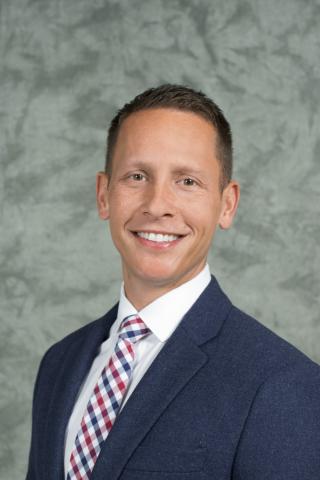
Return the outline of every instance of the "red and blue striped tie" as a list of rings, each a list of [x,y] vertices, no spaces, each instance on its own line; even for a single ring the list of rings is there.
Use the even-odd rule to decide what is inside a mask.
[[[80,429],[75,440],[75,446],[71,454],[70,461],[70,466],[67,475],[67,480],[85,480],[89,479],[103,444],[114,423],[129,383],[133,368],[133,364],[135,356],[134,344],[150,333],[150,331],[139,316],[135,315],[131,315],[123,320],[120,329],[118,340],[113,354],[110,359],[108,364],[103,370],[96,384],[92,395],[89,401],[81,423]]]

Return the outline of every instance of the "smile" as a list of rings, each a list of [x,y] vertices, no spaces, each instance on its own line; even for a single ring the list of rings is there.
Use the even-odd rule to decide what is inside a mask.
[[[165,234],[156,233],[150,232],[136,232],[136,235],[144,239],[155,242],[160,243],[164,242],[165,243],[172,242],[176,240],[180,237],[179,235]]]

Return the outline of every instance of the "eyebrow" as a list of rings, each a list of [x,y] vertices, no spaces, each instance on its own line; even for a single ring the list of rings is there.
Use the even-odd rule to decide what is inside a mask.
[[[206,173],[201,170],[199,170],[188,166],[182,167],[179,167],[173,170],[173,173],[178,174],[186,174],[186,173],[190,174],[199,175],[201,176],[205,174]]]
[[[131,171],[131,169],[146,170],[151,167],[146,163],[138,160],[137,161],[133,161],[132,164],[129,164],[128,167]]]
[[[176,174],[190,174],[203,176],[206,173],[201,170],[189,166],[185,166],[181,165],[183,166],[177,166],[177,167],[173,169],[173,173]],[[133,162],[131,166],[130,164],[130,169],[137,169],[141,170],[146,171],[150,170],[150,164],[139,160],[135,162]]]

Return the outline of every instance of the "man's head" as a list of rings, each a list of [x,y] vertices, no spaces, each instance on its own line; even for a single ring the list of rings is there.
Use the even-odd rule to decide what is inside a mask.
[[[213,125],[217,134],[216,145],[213,144],[220,167],[220,185],[221,193],[231,180],[232,172],[232,138],[230,126],[219,107],[208,97],[203,93],[182,85],[166,84],[155,88],[151,88],[138,95],[130,102],[124,105],[118,112],[111,122],[110,127],[108,132],[105,171],[109,175],[111,175],[112,169],[112,159],[120,128],[124,120],[130,115],[137,111],[159,108],[164,108],[184,111],[193,113],[200,116]]]
[[[126,293],[138,309],[166,292],[193,278],[205,265],[209,248],[217,226],[226,229],[230,227],[235,214],[239,198],[239,185],[230,179],[231,171],[231,137],[229,127],[218,108],[219,125],[229,140],[229,172],[227,176],[221,167],[223,149],[217,126],[204,115],[186,108],[160,105],[158,103],[147,108],[138,108],[113,122],[109,136],[109,160],[113,163],[107,165],[107,171],[97,174],[97,199],[100,218],[108,220],[113,241],[121,256]],[[204,103],[215,105],[208,99]],[[167,92],[170,87],[163,87]]]

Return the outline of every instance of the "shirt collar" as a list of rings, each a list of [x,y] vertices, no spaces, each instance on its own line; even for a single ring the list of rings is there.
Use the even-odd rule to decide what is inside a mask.
[[[125,295],[124,286],[123,281],[121,286],[119,306],[117,319],[115,323],[116,331],[122,320],[127,316],[137,313],[147,326],[158,339],[159,341],[164,342],[169,338],[187,312],[195,302],[210,282],[211,278],[209,266],[207,263],[203,270],[193,278],[187,282],[161,296],[145,307],[138,312]]]

